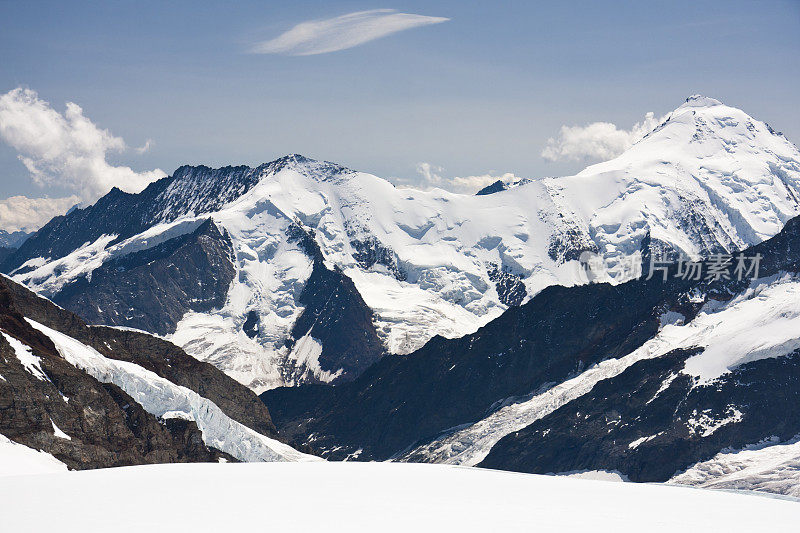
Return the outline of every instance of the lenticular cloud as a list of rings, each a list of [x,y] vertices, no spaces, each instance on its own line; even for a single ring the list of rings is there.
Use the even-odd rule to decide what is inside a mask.
[[[302,22],[274,39],[256,43],[251,47],[250,52],[261,54],[312,55],[328,53],[348,49],[391,34],[417,27],[446,22],[448,18],[427,16],[397,12],[391,9],[378,9],[374,10],[355,12],[328,19]]]

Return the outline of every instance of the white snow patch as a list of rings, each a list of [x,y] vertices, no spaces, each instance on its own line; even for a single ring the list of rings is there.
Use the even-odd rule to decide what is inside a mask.
[[[724,426],[731,424],[740,422],[743,418],[742,413],[735,406],[729,405],[726,409],[725,414],[726,416],[720,419],[715,419],[711,414],[710,408],[699,413],[695,409],[691,416],[687,421],[687,425],[692,434],[700,433],[701,437],[708,437]]]
[[[184,420],[193,421],[192,414],[184,411],[167,411],[159,417],[164,420],[173,419],[177,419]]]
[[[119,235],[103,235],[93,242],[88,242],[64,257],[53,260],[38,258],[30,260],[14,271],[12,279],[45,296],[50,297],[59,292],[64,286],[80,277],[85,276],[91,279],[92,272],[109,260],[153,247],[168,240],[193,231],[203,223],[206,219],[189,217],[171,223],[157,224],[141,233],[116,244],[110,245]]]
[[[323,348],[321,342],[307,334],[297,341],[289,357],[294,360],[296,368],[306,373],[323,382],[328,382],[332,381],[342,374],[343,369],[333,372],[325,371],[321,369],[319,359]]]
[[[18,283],[24,284],[30,289],[47,297],[51,297],[63,288],[67,283],[84,275],[90,276],[93,271],[102,265],[104,261],[108,259],[110,254],[107,247],[118,235],[103,235],[93,242],[88,242],[64,257],[50,261],[30,260],[13,272],[12,279]],[[31,270],[16,274],[27,267],[36,267]]]
[[[639,438],[635,440],[628,444],[628,449],[636,449],[638,446],[655,438],[664,433],[659,431],[659,433],[652,435]]]
[[[44,381],[50,381],[41,367],[41,359],[37,356],[33,354],[31,348],[15,338],[4,332],[0,332],[8,343],[10,344],[20,362],[27,371],[38,379]]]
[[[787,276],[778,282],[757,284],[725,306],[721,312],[704,316],[705,327],[696,340],[697,345],[706,347],[704,351],[686,361],[684,372],[697,378],[697,385],[707,384],[740,365],[758,360],[786,355],[800,348],[800,283]]]
[[[668,311],[659,316],[660,328],[662,328],[667,325],[681,325],[686,322],[686,318],[683,314],[673,311]]]
[[[52,419],[51,418],[51,423],[55,436],[58,438],[66,440],[72,440],[71,437],[64,432],[59,428],[58,427]]]

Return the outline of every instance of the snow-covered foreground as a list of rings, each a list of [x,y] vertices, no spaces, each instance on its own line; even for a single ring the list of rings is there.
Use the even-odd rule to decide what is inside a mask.
[[[0,433],[0,477],[5,476],[25,474],[40,474],[67,471],[67,466],[48,453],[30,448],[15,442]]]
[[[80,532],[109,531],[324,531],[578,531],[651,532],[684,530],[742,532],[792,529],[800,520],[800,502],[751,495],[658,485],[643,485],[523,474],[436,465],[369,463],[265,463],[257,464],[175,464],[13,477],[0,484],[0,514],[4,531],[38,531]]]

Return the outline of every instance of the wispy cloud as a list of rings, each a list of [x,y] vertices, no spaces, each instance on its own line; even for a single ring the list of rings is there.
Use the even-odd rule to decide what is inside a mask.
[[[0,201],[0,229],[12,232],[21,230],[28,232],[37,230],[55,216],[61,215],[81,201],[78,196],[73,195],[65,198],[30,198],[23,196],[14,196]]]
[[[518,182],[522,179],[512,173],[502,173],[490,172],[485,174],[465,176],[443,177],[444,168],[427,162],[422,162],[417,165],[417,172],[421,178],[421,183],[417,184],[405,183],[401,183],[401,185],[424,189],[439,188],[460,193],[473,194],[483,188],[494,183],[499,180],[508,183]]]
[[[53,109],[48,102],[39,99],[37,93],[29,89],[16,88],[0,96],[0,138],[17,151],[19,158],[28,170],[33,181],[43,187],[57,187],[74,191],[84,203],[91,203],[115,186],[127,192],[139,192],[151,182],[166,175],[162,170],[158,169],[138,173],[127,166],[114,166],[106,160],[107,152],[124,152],[128,147],[122,138],[114,136],[107,130],[98,128],[91,120],[84,116],[83,111],[77,104],[69,102],[63,114]]]
[[[143,154],[147,152],[151,149],[153,143],[152,139],[147,139],[145,143],[145,144],[140,147],[135,148],[135,151],[139,154]]]
[[[306,21],[298,24],[276,38],[256,43],[250,47],[250,53],[295,55],[300,56],[321,54],[348,49],[391,34],[417,27],[446,22],[449,18],[402,13],[392,9],[378,9],[351,13],[328,19]]]
[[[582,160],[586,159],[605,160],[611,159],[619,155],[650,132],[663,121],[667,116],[656,118],[652,112],[648,112],[643,120],[633,126],[630,130],[620,129],[613,123],[603,122],[597,122],[582,126],[562,126],[558,138],[550,138],[541,154],[543,158],[550,161],[565,160]]]

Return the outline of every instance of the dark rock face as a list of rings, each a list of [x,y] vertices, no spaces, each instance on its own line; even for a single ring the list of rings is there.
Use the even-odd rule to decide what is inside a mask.
[[[292,327],[290,347],[307,334],[320,341],[323,349],[318,361],[322,370],[334,373],[341,369],[342,373],[334,382],[349,381],[386,354],[373,323],[373,313],[363,300],[351,279],[337,268],[330,269],[324,263],[322,254],[312,234],[298,225],[292,225],[289,229],[290,236],[297,242],[313,260],[313,270],[299,298],[299,304],[305,308]],[[307,369],[295,369],[291,371],[305,373]],[[301,376],[285,376],[289,378],[298,378]]]
[[[559,231],[551,236],[548,247],[548,256],[559,264],[573,260],[579,260],[581,256],[585,252],[598,253],[599,250],[595,242],[589,238],[581,228],[573,221],[567,219],[563,214],[559,213],[556,221],[554,221]]]
[[[690,322],[708,298],[726,302],[749,285],[749,280],[692,281],[674,277],[674,267],[666,281],[640,279],[616,286],[601,284],[572,287],[548,287],[523,306],[513,308],[472,335],[450,340],[437,337],[413,354],[381,359],[354,381],[332,389],[318,386],[276,389],[262,394],[279,429],[287,431],[296,442],[307,441],[312,433],[314,445],[327,458],[340,459],[362,448],[361,460],[384,460],[434,438],[452,428],[482,419],[504,403],[564,381],[598,362],[630,353],[658,332],[660,315],[668,311],[679,312]],[[499,451],[486,465],[521,469],[546,472],[591,468],[617,468],[639,480],[662,479],[688,462],[744,441],[755,442],[770,435],[755,436],[765,427],[757,425],[733,439],[727,429],[704,445],[683,437],[679,426],[672,428],[668,453],[676,459],[661,468],[615,458],[623,445],[670,425],[675,411],[685,423],[693,408],[728,409],[726,397],[743,413],[756,413],[757,405],[768,405],[779,413],[789,406],[798,390],[795,378],[796,357],[749,365],[729,378],[722,393],[694,388],[685,406],[676,406],[687,392],[687,383],[677,379],[658,401],[643,407],[670,373],[689,355],[680,351],[665,357],[639,364],[597,390],[597,397],[586,397],[584,406],[566,405],[550,421],[561,429],[529,455],[523,450],[546,429],[544,421],[508,445],[506,456],[517,456],[505,465]],[[746,251],[746,255],[763,254],[760,276],[800,271],[800,218],[795,218],[776,237]],[[592,436],[597,428],[580,426],[573,432],[575,412],[589,413],[589,421],[605,420],[611,411],[625,409],[629,420],[638,416],[651,419],[612,434],[609,445],[589,457],[588,448],[564,455],[563,464],[555,459],[556,452]],[[786,435],[800,428],[775,418],[769,423],[776,434]],[[770,365],[786,366],[781,377],[769,378]],[[773,399],[768,399],[770,384],[787,388]],[[763,384],[752,388],[742,384],[761,379]],[[655,439],[647,443],[652,446],[662,441]],[[550,452],[547,461],[539,457]]]
[[[380,242],[375,236],[370,233],[369,229],[357,223],[349,221],[345,223],[345,230],[348,236],[353,252],[353,257],[363,269],[368,270],[378,265],[391,274],[400,281],[404,281],[408,278],[400,266],[398,257],[395,251]]]
[[[51,298],[58,304],[78,314],[90,323],[124,326],[153,332],[163,335],[174,332],[176,325],[187,311],[205,312],[223,305],[235,272],[233,247],[229,237],[221,233],[212,221],[208,220],[192,233],[174,238],[154,247],[109,261],[92,273],[91,277],[82,277],[64,288]]]
[[[250,310],[242,327],[244,331],[250,338],[254,338],[258,335],[259,317],[256,311]]]
[[[492,264],[488,273],[490,280],[495,283],[499,298],[502,303],[508,306],[519,306],[524,300],[527,295],[527,291],[520,275],[516,275],[506,270],[501,270],[497,265]]]
[[[498,180],[493,183],[485,187],[477,192],[476,195],[487,195],[506,190],[508,188],[502,180]]]
[[[49,339],[32,328],[10,305],[11,296],[3,283],[0,287],[0,330],[30,347],[34,356],[38,357],[45,379],[41,379],[30,372],[21,364],[14,350],[5,337],[0,337],[0,415],[0,432],[9,438],[33,448],[44,450],[74,469],[168,462],[213,461],[228,456],[203,444],[195,423],[188,423],[180,427],[170,427],[146,412],[127,395],[115,386],[101,383],[63,360]],[[54,425],[71,438],[56,437]]]
[[[276,432],[266,408],[254,393],[211,365],[197,361],[169,342],[141,333],[105,327],[88,327],[76,316],[5,278],[0,278],[0,329],[30,347],[34,355],[40,358],[46,380],[39,379],[24,368],[5,339],[0,340],[0,413],[0,433],[20,443],[49,452],[72,468],[89,468],[135,464],[192,461],[215,461],[221,457],[232,458],[203,444],[201,435],[194,422],[178,420],[160,420],[146,412],[122,390],[111,384],[103,384],[66,362],[58,353],[50,340],[30,326],[23,317],[27,317],[72,337],[94,348],[107,357],[135,363],[178,385],[185,386],[217,404],[228,416],[265,435],[276,437]],[[52,422],[73,439],[67,440],[55,436]]]
[[[395,252],[381,244],[373,235],[366,238],[358,239],[352,238],[350,243],[354,250],[353,257],[363,269],[367,270],[371,268],[375,265],[381,265],[399,281],[405,281],[407,278],[404,272],[400,269]]]
[[[16,249],[15,248],[11,248],[5,247],[0,246],[0,264],[2,264],[10,255],[14,253]]]

